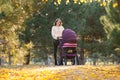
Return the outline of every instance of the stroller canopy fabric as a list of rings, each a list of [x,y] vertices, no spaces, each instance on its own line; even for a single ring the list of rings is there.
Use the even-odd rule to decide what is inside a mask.
[[[63,43],[76,43],[77,41],[77,36],[75,32],[73,30],[69,29],[65,29],[62,34]]]

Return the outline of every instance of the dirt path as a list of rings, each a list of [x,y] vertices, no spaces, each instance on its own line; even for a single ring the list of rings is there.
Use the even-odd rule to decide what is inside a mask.
[[[119,66],[90,66],[84,65],[86,66],[61,66],[45,67],[41,67],[39,66],[35,67],[31,67],[27,68],[29,67],[14,68],[14,69],[12,68],[8,69],[4,68],[0,69],[0,80],[119,80],[120,78],[120,70]]]

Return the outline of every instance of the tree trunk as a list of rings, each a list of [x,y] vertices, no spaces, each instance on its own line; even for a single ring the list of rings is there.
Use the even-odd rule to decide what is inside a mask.
[[[28,54],[24,56],[24,63],[22,64],[26,65],[29,65],[30,61],[30,51],[28,51]]]
[[[82,45],[81,43],[82,47],[80,52],[82,53],[80,53],[79,62],[80,65],[84,65],[85,64],[84,57],[84,36],[82,36],[82,40],[83,44]]]
[[[119,23],[120,21],[120,0],[117,0],[118,5],[118,9],[119,13],[118,12],[119,18]]]
[[[27,53],[24,57],[24,63],[22,64],[27,65],[30,63],[30,48],[29,50],[28,48]],[[31,43],[30,42],[30,36],[31,38],[30,33],[30,28],[26,28],[26,33],[25,40],[25,44]]]
[[[11,65],[12,61],[11,60],[11,56],[10,51],[8,55],[9,59],[9,65]]]
[[[79,59],[79,63],[80,65],[84,65],[85,64],[84,59],[84,50],[85,49],[81,48],[81,51]]]
[[[117,64],[120,64],[120,57],[117,62]]]
[[[1,65],[1,56],[0,58],[0,67]]]
[[[95,58],[93,58],[93,64],[95,67],[97,63],[97,59]]]

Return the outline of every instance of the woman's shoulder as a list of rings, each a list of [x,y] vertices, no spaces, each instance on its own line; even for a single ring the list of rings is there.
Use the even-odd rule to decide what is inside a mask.
[[[60,27],[54,26],[51,27],[54,28],[65,28],[62,26],[58,26]]]
[[[56,28],[56,26],[52,26],[52,28]]]
[[[56,28],[58,26],[51,26]]]
[[[56,26],[52,26],[52,29],[57,29],[57,27]]]

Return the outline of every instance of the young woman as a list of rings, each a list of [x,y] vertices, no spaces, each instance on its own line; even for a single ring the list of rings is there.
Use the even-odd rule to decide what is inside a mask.
[[[52,27],[51,33],[53,38],[54,50],[54,55],[55,65],[57,65],[57,48],[59,44],[59,40],[62,36],[62,31],[63,33],[64,27],[62,26],[62,22],[60,18],[57,18],[54,23]]]

